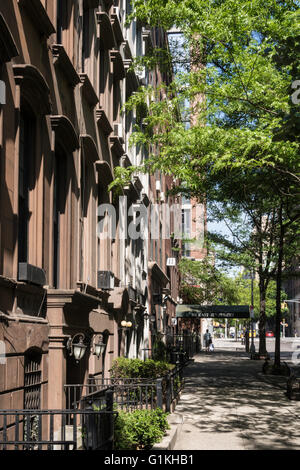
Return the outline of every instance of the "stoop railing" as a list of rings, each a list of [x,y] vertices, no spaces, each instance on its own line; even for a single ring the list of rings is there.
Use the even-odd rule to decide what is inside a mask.
[[[80,449],[89,450],[113,450],[114,428],[114,420],[117,413],[110,411],[96,411],[91,408],[87,408],[83,410],[0,410],[0,450],[76,450]],[[68,425],[68,421],[73,423]]]
[[[128,411],[132,411],[136,409],[154,409],[158,407],[168,412],[170,412],[175,403],[184,384],[183,375],[183,365],[178,365],[167,374],[159,378],[98,378],[93,377],[89,379],[87,384],[81,385],[66,385],[65,388],[67,399],[67,404],[76,409],[83,409],[88,402],[99,409],[106,409],[105,394],[107,390],[111,390],[113,394],[113,401],[115,408]]]

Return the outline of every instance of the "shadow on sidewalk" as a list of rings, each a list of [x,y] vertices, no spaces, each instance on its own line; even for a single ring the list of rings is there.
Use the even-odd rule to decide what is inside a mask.
[[[209,434],[215,434],[217,438],[220,433],[233,433],[239,436],[243,441],[245,449],[300,449],[298,413],[300,418],[299,404],[288,400],[283,391],[264,381],[259,377],[262,367],[263,361],[251,361],[244,352],[218,350],[213,353],[201,353],[195,357],[195,362],[189,364],[185,371],[185,389],[174,413],[184,415],[185,422],[193,424],[191,429],[183,428],[182,433],[191,433],[195,432]]]

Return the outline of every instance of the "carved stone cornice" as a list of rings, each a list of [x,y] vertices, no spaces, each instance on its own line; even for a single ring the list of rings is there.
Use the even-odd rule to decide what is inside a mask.
[[[147,207],[149,206],[150,202],[148,195],[146,193],[142,193],[142,203]]]
[[[105,161],[97,161],[95,162],[96,170],[98,173],[98,184],[105,187],[109,185],[113,180],[113,174],[109,164]]]
[[[70,120],[66,116],[62,115],[52,115],[50,117],[51,125],[52,129],[55,133],[56,138],[65,149],[67,153],[72,153],[79,148],[79,139],[74,127]]]
[[[73,88],[82,81],[81,80],[72,63],[63,45],[59,44],[53,44],[52,47],[53,61],[55,66],[59,66],[66,78],[68,82]]]
[[[133,176],[133,184],[138,192],[142,191],[143,185],[139,177],[140,176]]]
[[[87,74],[85,73],[80,73],[79,76],[82,84],[81,88],[84,96],[89,105],[93,108],[98,104],[99,100],[99,99],[95,90]]]
[[[161,282],[163,286],[166,286],[170,281],[170,280],[162,270],[159,265],[155,262],[149,262],[148,265],[148,269],[151,274],[151,276]]]
[[[67,304],[71,304],[73,300],[74,292],[76,291],[72,290],[71,290],[48,289],[47,294],[47,308],[62,308]]]
[[[124,38],[122,29],[119,17],[114,7],[112,14],[111,12],[111,21],[115,39],[116,39],[117,44],[120,44],[124,42]]]
[[[105,296],[101,291],[94,289],[92,294],[83,292],[79,290],[75,289],[70,290],[56,289],[48,289],[47,294],[47,308],[63,308],[67,305],[71,306],[73,304],[77,308],[82,308],[88,311],[98,307],[99,305],[103,304],[108,296]]]
[[[118,80],[122,80],[125,78],[126,74],[123,60],[120,51],[116,50],[111,50],[110,53],[110,58],[112,62],[113,66],[113,72],[114,78]]]
[[[5,63],[11,61],[12,58],[18,56],[19,54],[18,50],[13,37],[9,28],[2,14],[0,14],[0,63]]]
[[[43,5],[40,0],[19,0],[19,5],[25,9],[31,18],[34,25],[38,30],[39,32],[47,37],[56,32],[56,30],[47,13]]]
[[[30,64],[17,64],[13,66],[13,71],[16,84],[21,87],[21,93],[23,96],[33,108],[38,113],[42,115],[51,114],[50,92],[49,88],[45,79],[36,67]]]
[[[113,129],[111,124],[103,108],[100,108],[96,110],[96,116],[98,127],[100,127],[104,133],[105,135],[109,135],[112,133]]]
[[[69,335],[61,334],[51,334],[48,336],[49,342],[48,349],[50,350],[57,349],[62,350],[66,348],[66,345],[68,340],[70,336]]]
[[[97,21],[100,26],[100,40],[101,48],[104,49],[111,49],[116,46],[115,45],[115,38],[111,21],[108,14],[104,12],[97,12]]]
[[[93,138],[89,135],[80,135],[80,138],[82,146],[84,151],[84,155],[87,160],[91,162],[95,162],[99,160],[99,155],[97,146]]]
[[[115,153],[115,155],[119,158],[124,155],[125,151],[123,145],[123,140],[121,137],[113,135],[109,138],[111,146],[111,150]]]

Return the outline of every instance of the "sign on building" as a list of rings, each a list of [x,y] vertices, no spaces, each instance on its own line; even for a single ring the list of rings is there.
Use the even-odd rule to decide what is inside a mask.
[[[167,266],[176,266],[176,258],[167,258]]]
[[[236,305],[232,306],[228,305],[177,305],[176,310],[176,317],[179,318],[231,318],[238,318],[236,319],[244,318],[246,319],[250,317],[250,310],[248,305]]]

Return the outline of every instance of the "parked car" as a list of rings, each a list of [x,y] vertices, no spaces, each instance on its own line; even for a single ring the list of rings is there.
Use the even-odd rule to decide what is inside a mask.
[[[266,337],[274,337],[274,332],[270,330],[266,331]]]

